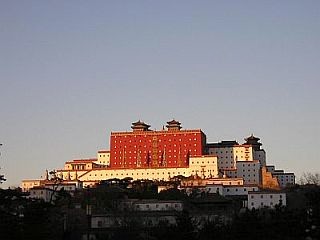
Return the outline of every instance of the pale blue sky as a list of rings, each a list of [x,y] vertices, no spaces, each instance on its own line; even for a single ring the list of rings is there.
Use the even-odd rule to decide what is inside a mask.
[[[253,133],[260,137],[267,154],[268,164],[274,164],[278,168],[294,172],[299,176],[305,171],[320,172],[320,154],[317,148],[320,143],[320,96],[319,92],[320,48],[320,1],[140,1],[0,1],[0,142],[4,144],[1,148],[0,171],[5,174],[8,180],[2,187],[17,185],[24,179],[41,177],[45,169],[62,168],[65,161],[75,158],[95,157],[97,149],[108,149],[110,131],[130,130],[131,122],[141,119],[159,130],[165,122],[173,118],[179,120],[185,128],[200,128],[206,133],[208,141],[237,140],[242,144],[243,138]]]

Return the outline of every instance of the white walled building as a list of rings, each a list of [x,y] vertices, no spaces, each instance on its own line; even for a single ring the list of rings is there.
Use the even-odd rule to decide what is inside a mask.
[[[294,173],[285,173],[284,170],[277,170],[276,171],[275,166],[271,165],[270,166],[266,166],[267,170],[267,171],[271,173],[273,177],[276,177],[278,181],[280,187],[283,188],[289,185],[294,185],[295,183],[295,177]]]
[[[49,188],[43,187],[32,187],[34,188],[30,189],[30,193],[29,198],[37,199],[41,199],[45,201],[45,202],[49,202],[55,200],[57,192]]]
[[[272,175],[278,179],[278,182],[281,188],[283,188],[289,185],[294,185],[295,183],[295,177],[294,173],[286,173],[282,170],[281,172],[274,172]]]
[[[134,199],[129,199],[131,200],[122,201],[120,205],[120,209],[124,211],[174,211],[181,212],[183,209],[183,202],[178,200],[167,200],[147,199],[142,200]]]
[[[252,146],[248,145],[240,145],[235,141],[224,141],[217,143],[207,144],[208,152],[210,154],[216,155],[218,158],[219,171],[236,169],[236,161],[252,161],[253,159],[253,153]]]
[[[234,185],[227,186],[229,185],[207,185],[203,190],[208,193],[218,193],[223,196],[245,196],[247,195],[249,191],[258,191],[258,186]]]
[[[129,199],[121,202],[119,206],[119,210],[115,213],[103,214],[96,214],[92,215],[91,222],[92,228],[109,228],[118,227],[126,223],[127,219],[133,220],[137,220],[141,224],[146,227],[150,227],[155,226],[161,222],[165,222],[172,225],[176,224],[176,218],[177,214],[183,210],[183,202],[179,200],[168,200],[146,199],[141,200],[135,199]]]
[[[165,211],[159,212],[139,211],[133,212],[122,213],[112,214],[114,213],[100,214],[93,214],[91,217],[91,226],[93,229],[97,229],[116,228],[122,225],[126,225],[127,221],[136,221],[140,224],[145,227],[150,227],[157,226],[160,222],[164,222],[169,225],[174,225],[178,222],[176,221],[178,212],[174,211]]]
[[[232,170],[225,171],[225,173],[228,177],[233,178],[243,178],[244,184],[254,184],[259,185],[260,183],[260,162],[258,161],[237,161],[236,164],[236,169]]]
[[[219,177],[218,166],[218,160],[216,156],[208,155],[190,157],[189,167],[169,168],[131,168],[117,168],[97,167],[93,160],[76,160],[72,162],[67,162],[64,170],[57,170],[57,174],[63,177],[66,181],[67,179],[84,181],[99,181],[114,178],[118,178],[120,179],[128,177],[132,178],[134,180],[142,179],[161,180],[170,180],[172,177],[180,175],[187,177],[192,176],[190,175],[199,176],[204,178]],[[79,170],[81,165],[85,166],[80,170]]]
[[[21,187],[23,192],[27,192],[31,190],[31,189],[38,188],[38,187],[43,188],[50,189],[58,191],[62,189],[62,187],[65,191],[69,192],[73,192],[77,189],[80,189],[84,187],[82,181],[75,180],[71,181],[73,180],[68,181],[66,180],[60,182],[52,181],[47,179],[45,180],[23,180],[21,184]]]
[[[63,181],[65,182],[57,183],[48,183],[44,184],[44,187],[57,191],[64,190],[70,193],[71,193],[77,190],[78,189],[82,189],[83,187],[83,183],[80,181]]]
[[[257,191],[260,189],[256,186],[250,185],[244,185],[242,186],[224,186],[223,196],[243,196],[248,195],[248,192],[253,191]]]
[[[40,187],[42,184],[43,180],[37,179],[33,180],[23,180],[21,184],[20,185],[21,188],[23,192],[27,192],[28,191],[32,188],[36,187]]]
[[[180,187],[180,189],[184,189],[185,190],[187,194],[191,194],[194,189],[196,188],[201,192],[212,194],[216,193],[223,196],[246,196],[249,192],[253,191],[257,191],[259,190],[258,186],[250,185],[246,185],[240,184],[234,185],[224,184],[226,185],[220,184],[207,184],[204,186],[188,186]]]
[[[213,185],[232,186],[230,185],[242,186],[244,183],[242,178],[238,178],[218,177],[217,178],[201,179],[203,178],[186,179],[181,181],[180,186],[181,187],[188,187],[199,186],[203,187],[207,185]]]
[[[266,207],[273,208],[277,205],[286,206],[286,194],[282,192],[249,192],[248,195],[248,209],[251,209],[256,208],[254,209],[262,208]]]
[[[261,166],[266,166],[266,153],[261,147],[262,144],[258,141],[261,139],[255,137],[252,135],[245,139],[245,143],[241,145],[236,141],[223,141],[216,143],[211,143],[207,144],[207,148],[208,154],[212,154],[218,156],[218,163],[220,171],[236,169],[236,161],[253,161],[258,160]]]
[[[97,154],[97,159],[96,163],[101,165],[110,166],[110,151],[106,150],[99,150]]]

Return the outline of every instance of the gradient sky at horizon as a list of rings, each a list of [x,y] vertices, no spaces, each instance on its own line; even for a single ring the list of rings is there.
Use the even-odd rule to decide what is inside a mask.
[[[206,133],[208,142],[225,140],[236,140],[243,144],[243,139],[252,133],[260,138],[267,153],[267,163],[290,172],[295,172],[298,178],[303,172],[320,172],[320,155],[316,148],[320,143],[320,96],[319,92],[320,48],[320,1],[99,1],[31,1],[0,1],[0,140],[1,146],[0,171],[9,180],[0,187],[18,186],[22,179],[38,179],[45,170],[63,168],[64,161],[95,156],[98,149],[108,149],[110,131],[130,130],[131,123],[140,119],[150,124],[151,128],[161,129],[165,122],[174,118],[181,121],[183,128],[196,129],[200,128]]]

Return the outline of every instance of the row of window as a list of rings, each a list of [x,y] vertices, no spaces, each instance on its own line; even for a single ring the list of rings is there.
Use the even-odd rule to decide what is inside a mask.
[[[119,162],[118,165],[127,165],[125,164],[130,165],[135,165],[138,163],[136,162],[132,162],[134,163],[130,162],[123,162],[125,163]],[[168,161],[169,164],[173,163],[171,164],[175,164],[178,162],[176,161]],[[145,160],[144,162],[140,162],[140,164],[147,164],[147,163]],[[117,165],[117,162],[113,162],[113,165]],[[186,163],[186,161],[181,161],[184,163]],[[160,161],[159,165],[161,163]]]
[[[209,150],[212,154],[213,153],[219,154],[219,153],[223,154],[224,152],[224,151],[212,150],[211,151]],[[232,149],[230,152],[229,151],[225,151],[226,155],[227,154],[230,153],[231,154],[233,153]],[[242,150],[240,151],[234,151],[237,153],[241,153],[245,152]],[[250,151],[245,151],[246,153]]]
[[[254,199],[254,197],[255,199],[255,195],[251,195],[251,199]],[[269,195],[269,197],[271,200],[273,197],[273,195]],[[261,196],[260,197],[262,200],[264,197],[264,195],[259,195]],[[282,195],[279,195],[279,198],[282,199]],[[259,196],[256,196],[258,199],[259,197]],[[267,197],[268,195],[265,195]]]
[[[142,148],[142,147],[144,148],[151,147],[150,145],[146,146],[148,145],[141,146],[143,145],[132,145],[134,146],[130,145],[123,145],[125,146],[120,146],[119,148],[119,145],[118,148],[122,149],[123,148]],[[184,144],[183,143],[183,147],[188,147],[186,146],[190,147],[195,146],[196,148],[197,144]],[[169,144],[169,145],[164,144],[163,146],[164,148],[168,147],[172,147],[173,146]],[[173,147],[177,147],[176,143],[175,145],[174,143]],[[117,146],[114,146],[114,149],[118,149],[117,148]],[[181,147],[182,145],[178,145]]]
[[[246,171],[250,172],[250,169],[249,169]],[[243,169],[243,172],[245,172],[245,169]],[[254,173],[256,169],[253,169]]]
[[[163,142],[161,141],[165,142],[167,141],[169,142],[173,142],[171,141],[177,142],[177,140],[178,139],[167,139],[169,140],[165,139],[161,140],[163,139],[154,139],[158,141],[159,142]],[[146,143],[147,142],[151,142],[155,140],[141,140],[141,138],[138,142],[142,143],[142,142]],[[189,138],[189,141],[196,141],[199,139],[195,138],[193,139]],[[138,141],[136,140],[131,140],[127,141],[130,143],[134,142],[135,143]],[[181,137],[178,141],[180,142],[182,141]],[[126,139],[125,141],[124,139],[123,143],[127,143]],[[122,143],[122,140],[119,140],[119,143]],[[114,143],[117,143],[117,140],[115,140]]]
[[[190,163],[194,164],[197,163],[195,164],[199,164],[199,161],[195,162],[193,161]],[[200,164],[203,163],[201,164],[205,164],[205,162],[203,160]],[[210,164],[210,161],[207,161],[208,164]],[[214,165],[214,160],[213,163]]]
[[[177,208],[181,206],[182,205],[174,204],[174,208]],[[136,208],[139,209],[140,207],[141,206],[142,208],[143,205],[137,205],[136,204]],[[165,204],[165,208],[169,208],[169,204]],[[147,207],[145,208],[150,208],[150,205],[148,204],[145,205]],[[159,204],[156,204],[155,207],[158,208],[159,208]]]
[[[114,173],[108,174],[106,172],[105,176],[108,177],[109,175],[112,176],[128,176],[131,174],[127,173],[118,173],[112,174]],[[139,174],[137,171],[135,175],[153,175],[160,175],[161,173],[157,172],[158,173],[152,172],[149,174],[149,172],[143,172]],[[214,173],[215,172],[214,168],[213,170],[209,170],[207,171],[203,169],[204,170],[192,170],[192,173],[201,173],[210,172]],[[162,175],[169,174],[175,175],[186,174],[186,172],[162,172],[162,174]],[[134,176],[134,174],[132,171],[131,176]],[[90,177],[94,175],[93,174],[89,174]],[[97,174],[94,174],[95,177],[97,177]],[[101,177],[103,177],[103,174],[100,174]],[[231,181],[230,184],[231,186]]]
[[[125,176],[129,176],[130,174],[128,173],[125,174],[123,173],[120,174],[116,173],[115,174],[111,173],[110,176]],[[155,174],[153,171],[151,174],[150,172],[150,175],[160,175],[160,173],[158,172]],[[180,174],[187,174],[184,172],[177,172],[178,176]],[[108,177],[109,175],[110,174],[105,174],[106,177]],[[145,175],[149,175],[149,174],[148,172],[147,171]],[[134,173],[131,173],[131,177],[132,176],[134,176]],[[174,175],[177,173],[173,172],[171,173]],[[136,175],[138,176],[139,174],[137,171]],[[144,175],[143,171],[140,175]],[[162,172],[162,175],[166,174],[164,173],[166,172]],[[95,178],[97,175],[98,174],[94,174]],[[103,177],[103,174],[100,174],[101,177]],[[170,172],[166,173],[170,175]],[[89,176],[92,176],[92,174],[89,174]]]
[[[243,191],[246,192],[248,190],[245,188],[243,188]],[[238,188],[235,188],[235,191],[238,192]],[[226,189],[228,193],[230,190],[230,189]],[[251,190],[254,191],[254,189]],[[239,190],[241,190],[240,188]],[[239,183],[239,185],[240,185],[240,184]]]
[[[247,175],[243,174],[244,179],[246,177],[250,177],[250,174]],[[253,178],[254,177],[257,175],[253,174]]]
[[[127,159],[137,159],[137,158],[136,156],[132,157],[131,156],[127,157],[118,157],[120,158],[114,157],[114,160],[120,159],[118,160]],[[169,156],[166,157],[169,158],[177,158],[177,155],[172,155],[174,156],[169,155]],[[159,156],[158,157],[159,159],[163,159],[165,157]],[[187,155],[182,155],[184,156],[180,156],[186,158],[187,158]],[[116,164],[116,163],[117,162],[113,163]],[[150,155],[149,157],[151,157]],[[145,156],[144,158],[146,158]],[[120,163],[121,165],[121,162]]]
[[[137,153],[137,152],[136,150],[132,151],[131,150],[127,151],[124,151],[125,154],[126,153],[130,154],[134,153]],[[169,152],[177,152],[177,151],[175,148],[173,151],[170,149],[166,151]],[[147,153],[147,150],[141,151],[141,149],[138,153]],[[192,151],[190,150],[184,149],[183,152],[187,152]],[[122,154],[124,152],[122,151],[121,150],[117,153]],[[118,151],[113,151],[113,155],[114,153],[116,156],[117,152]],[[162,152],[166,152],[161,150],[160,150],[157,152],[161,153]],[[151,150],[148,150],[149,153],[151,153]],[[196,151],[196,149],[192,150],[194,151]],[[196,144],[195,145],[196,147]],[[145,147],[146,149],[146,146]],[[180,151],[181,153],[181,150]]]
[[[124,138],[131,137],[133,136],[131,135],[124,135]],[[168,135],[166,134],[161,135],[165,137]],[[185,134],[184,132],[183,136],[187,136],[186,132]],[[176,138],[177,134],[173,134],[174,138],[175,136]],[[197,133],[192,134],[195,136],[197,136]],[[133,135],[134,138],[138,137],[136,136],[138,135]],[[145,137],[147,137],[147,135],[142,135]],[[117,136],[114,136],[114,138],[117,138]],[[189,132],[188,135],[191,135]],[[178,134],[180,135],[181,135],[183,134]],[[139,136],[141,136],[140,134]]]
[[[261,201],[260,206],[264,206],[266,205],[262,202]],[[256,204],[253,202],[251,202],[251,206],[254,206]],[[270,202],[270,206],[273,206],[273,202]]]

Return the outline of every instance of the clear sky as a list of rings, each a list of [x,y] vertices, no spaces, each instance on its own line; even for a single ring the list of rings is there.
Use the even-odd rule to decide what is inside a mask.
[[[77,158],[95,157],[98,149],[108,149],[110,131],[130,130],[131,122],[141,119],[157,129],[173,118],[182,122],[183,128],[196,129],[200,128],[206,133],[209,143],[224,140],[236,140],[243,144],[243,139],[252,133],[260,138],[267,153],[267,163],[290,172],[295,172],[298,178],[302,172],[320,172],[320,156],[318,148],[320,141],[320,78],[320,1],[277,1],[203,1],[164,1],[79,1],[8,1],[2,0],[0,4],[0,115],[1,171],[8,180],[2,187],[18,185],[22,179],[39,178],[45,170],[62,168],[65,161]]]

